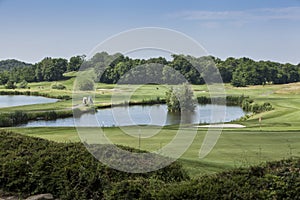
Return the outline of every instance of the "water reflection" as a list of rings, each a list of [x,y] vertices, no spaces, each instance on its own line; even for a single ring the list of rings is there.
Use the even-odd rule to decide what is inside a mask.
[[[171,113],[167,112],[167,105],[150,105],[144,106],[138,105],[140,106],[117,107],[97,110],[99,112],[92,114],[85,114],[80,117],[75,119],[71,118],[53,120],[49,121],[33,121],[21,126],[27,127],[48,126],[58,127],[61,126],[75,126],[74,119],[77,126],[88,126],[92,127],[97,126],[106,127],[140,125],[155,125],[160,126],[178,124],[182,123],[187,124],[209,123],[228,122],[237,119],[245,115],[245,113],[240,107],[236,106],[214,105],[197,105],[195,112]]]

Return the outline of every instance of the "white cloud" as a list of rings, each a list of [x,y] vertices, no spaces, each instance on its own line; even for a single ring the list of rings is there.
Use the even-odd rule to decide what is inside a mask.
[[[254,21],[267,20],[265,21],[272,20],[300,20],[300,7],[287,7],[283,8],[272,8],[254,9],[250,10],[230,11],[213,11],[195,10],[185,11],[174,13],[168,16],[189,20],[213,21],[218,21],[222,20],[231,21]]]

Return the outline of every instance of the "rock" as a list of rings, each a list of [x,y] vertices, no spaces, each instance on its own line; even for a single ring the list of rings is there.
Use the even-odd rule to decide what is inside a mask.
[[[14,196],[11,196],[7,197],[0,197],[0,200],[19,200],[19,198]]]
[[[37,195],[31,196],[25,199],[26,200],[53,200],[54,198],[52,194],[41,194]]]

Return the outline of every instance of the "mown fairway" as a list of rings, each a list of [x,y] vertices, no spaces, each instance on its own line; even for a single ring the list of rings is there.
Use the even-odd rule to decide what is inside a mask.
[[[294,156],[300,156],[300,134],[296,131],[289,131],[281,132],[274,131],[244,130],[223,130],[222,134],[212,152],[205,159],[199,159],[199,151],[204,137],[206,133],[206,129],[199,129],[197,135],[189,149],[184,154],[180,159],[188,171],[195,176],[205,173],[209,173],[216,172],[235,167],[247,166],[261,163],[261,162],[269,160],[277,160]],[[13,131],[36,137],[39,137],[60,142],[79,142],[80,140],[75,128],[9,128]],[[149,150],[150,151],[157,150],[168,143],[178,131],[175,127],[166,127],[157,135],[148,139],[143,138],[140,145],[141,149]],[[137,148],[139,147],[138,138],[126,135],[118,128],[105,128],[104,131],[107,137],[115,144],[120,144]],[[148,127],[150,128],[141,129],[145,132],[156,131],[158,127]],[[136,131],[137,127],[130,127],[132,132]]]

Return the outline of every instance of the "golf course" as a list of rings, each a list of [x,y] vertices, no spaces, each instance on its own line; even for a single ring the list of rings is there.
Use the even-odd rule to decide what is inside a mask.
[[[205,175],[241,167],[246,167],[263,163],[267,161],[272,161],[296,157],[300,156],[300,123],[299,119],[300,115],[300,83],[291,83],[289,84],[267,85],[251,86],[239,88],[226,84],[224,86],[227,96],[247,96],[254,100],[258,104],[268,102],[273,106],[273,110],[264,112],[257,114],[251,114],[246,118],[236,120],[226,124],[237,124],[245,126],[244,128],[235,128],[230,126],[223,129],[219,139],[211,152],[204,158],[199,159],[199,152],[208,128],[197,128],[193,125],[186,125],[186,130],[193,130],[197,129],[197,134],[189,148],[179,159],[183,166],[192,177],[200,177]],[[153,151],[158,150],[172,140],[179,128],[177,124],[162,127],[152,126],[134,126],[126,127],[127,131],[137,132],[137,129],[141,129],[141,134],[155,131],[159,132],[154,136],[149,138],[137,138],[124,133],[120,127],[108,127],[102,128],[108,138],[115,144],[137,148],[142,150]],[[94,104],[98,106],[110,105],[112,95],[120,95],[124,92],[133,92],[131,96],[130,102],[142,103],[157,99],[164,99],[167,89],[167,85],[121,85],[97,83],[95,90],[90,92],[94,99]],[[3,127],[3,129],[33,137],[41,138],[61,143],[66,143],[81,142],[79,136],[75,127]],[[35,92],[40,95],[45,96],[57,97],[61,95],[67,95],[72,97],[73,89],[73,83],[76,78],[76,73],[65,73],[66,80],[54,82],[66,86],[66,90],[60,90],[52,89],[53,82],[45,82],[29,83],[30,89],[14,89],[21,93],[26,91]],[[72,112],[72,99],[67,100],[60,100],[54,103],[21,106],[1,108],[0,112],[12,112],[20,110],[27,112],[64,111]],[[195,96],[210,96],[207,86],[203,85],[193,85],[192,88]],[[1,87],[0,92],[6,92],[11,91]]]
[[[168,1],[112,0],[108,1],[10,0],[0,0],[0,22],[1,28],[0,47],[0,200],[300,200],[300,58],[299,54],[300,40],[300,0],[240,1],[236,0],[216,1],[195,0],[187,1],[172,0]]]
[[[50,199],[183,199],[300,199],[299,192],[300,121],[300,76],[299,65],[285,64],[268,61],[257,61],[247,58],[228,58],[223,61],[212,56],[196,57],[172,54],[173,60],[167,60],[163,57],[144,59],[131,58],[118,53],[111,55],[106,52],[97,53],[87,60],[84,56],[72,56],[69,61],[63,58],[45,58],[34,65],[15,60],[0,61],[2,68],[0,72],[0,159],[0,197],[25,199],[35,195],[48,195]]]

